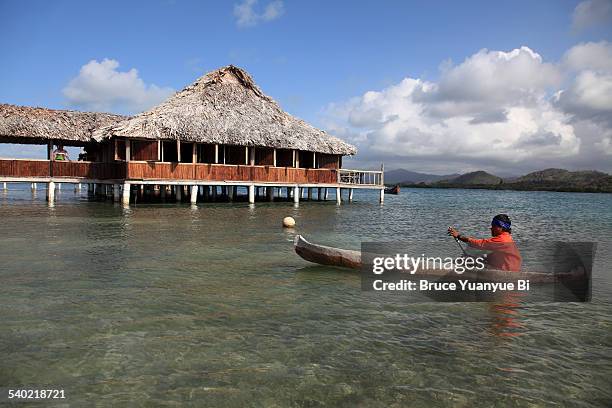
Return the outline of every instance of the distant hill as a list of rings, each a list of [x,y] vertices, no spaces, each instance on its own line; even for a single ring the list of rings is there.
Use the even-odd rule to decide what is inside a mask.
[[[476,171],[461,175],[452,179],[439,181],[437,184],[443,183],[457,185],[498,185],[503,183],[503,179],[497,176],[491,174],[484,171]]]
[[[507,184],[519,189],[527,189],[571,191],[612,192],[612,176],[598,171],[571,171],[551,168],[540,171],[533,172],[515,179]]]
[[[448,188],[473,188],[519,190],[524,191],[534,190],[553,191],[594,192],[612,192],[612,175],[596,171],[570,171],[562,169],[546,169],[527,174],[523,176],[504,179],[483,171],[478,171],[464,174],[456,177],[430,182],[424,182],[404,183],[407,185],[417,187]]]
[[[438,175],[416,172],[403,169],[399,169],[395,170],[385,171],[384,178],[385,184],[408,184],[429,183],[441,180],[453,178],[459,176],[459,174],[443,175]]]

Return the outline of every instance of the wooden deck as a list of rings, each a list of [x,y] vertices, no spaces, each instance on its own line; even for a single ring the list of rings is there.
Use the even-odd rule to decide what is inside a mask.
[[[148,184],[156,182],[171,184],[175,183],[186,184],[193,182],[200,184],[204,182],[255,183],[282,185],[338,185],[359,188],[379,188],[383,186],[381,172],[351,170],[321,169],[263,166],[185,163],[173,163],[138,161],[125,162],[121,161],[107,163],[97,162],[71,161],[65,162],[42,160],[0,159],[0,179],[15,181],[22,179],[26,181],[38,179],[42,181],[52,179],[58,182],[93,181],[144,183]]]

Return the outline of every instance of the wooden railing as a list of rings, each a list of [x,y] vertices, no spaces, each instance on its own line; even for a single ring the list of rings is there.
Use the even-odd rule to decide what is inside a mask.
[[[156,180],[190,180],[264,182],[293,183],[310,183],[335,184],[337,179],[337,170],[323,169],[311,169],[284,167],[236,165],[176,163],[143,162],[127,162],[127,179]]]
[[[50,162],[46,160],[32,160],[10,159],[0,159],[0,176],[7,177],[50,177]]]
[[[383,186],[383,171],[367,171],[359,170],[339,169],[338,172],[338,183],[341,184],[359,185],[370,186]]]
[[[0,177],[29,178],[59,178],[105,180],[180,180],[281,183],[316,184],[340,184],[374,186],[382,186],[382,171],[371,171],[324,169],[312,169],[285,167],[236,165],[177,163],[143,162],[130,161],[126,163],[121,161],[106,163],[96,162],[31,160],[13,159],[0,159]]]
[[[98,162],[68,161],[28,160],[30,159],[0,159],[0,177],[29,178],[48,178],[52,177],[57,178],[109,179],[125,179],[125,164],[121,162],[105,163]]]

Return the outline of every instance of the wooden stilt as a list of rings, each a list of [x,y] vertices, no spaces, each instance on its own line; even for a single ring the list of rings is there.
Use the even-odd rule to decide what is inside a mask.
[[[272,202],[274,199],[274,187],[266,187],[266,196],[268,201]]]
[[[328,195],[329,193],[328,188],[324,188],[324,200],[328,200]]]
[[[313,189],[312,187],[308,187],[308,200],[311,201],[312,199],[312,195]]]
[[[342,188],[338,187],[336,189],[336,202],[338,205],[341,204],[342,199],[341,198],[341,189]]]
[[[381,189],[380,190],[380,196],[379,201],[381,204],[384,203],[384,188],[383,188]]]
[[[293,189],[293,197],[294,203],[299,203],[300,197],[300,190],[298,186],[295,186]]]
[[[198,190],[198,186],[196,185],[192,185],[191,188],[190,202],[193,204],[196,204],[197,202]]]
[[[253,204],[254,202],[255,204],[255,186],[253,185],[251,185],[248,187],[249,191],[249,203]]]
[[[54,201],[55,191],[55,182],[51,181],[48,183],[47,192],[47,201],[52,202]]]
[[[130,202],[130,189],[131,187],[129,183],[124,183],[122,187],[122,203],[123,205],[128,206]]]
[[[115,202],[119,202],[121,198],[121,188],[119,184],[114,184],[113,187],[113,201]]]
[[[350,188],[349,191],[349,202],[352,202],[353,200],[353,190],[355,189]]]
[[[175,185],[176,191],[176,201],[181,202],[182,200],[182,187],[184,186],[178,185],[176,187]]]

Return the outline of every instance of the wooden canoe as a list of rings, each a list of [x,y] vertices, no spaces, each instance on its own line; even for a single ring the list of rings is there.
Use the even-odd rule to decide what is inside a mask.
[[[300,235],[297,235],[294,240],[294,247],[295,251],[299,256],[308,261],[319,264],[324,265],[356,269],[360,269],[361,265],[361,252],[352,250],[341,249],[320,245],[310,243]]]
[[[390,194],[397,195],[400,193],[400,188],[399,184],[393,187],[389,187],[384,189],[384,193],[386,194]]]
[[[417,279],[424,276],[451,279],[463,279],[489,281],[505,281],[528,280],[534,283],[569,281],[576,281],[583,280],[587,277],[583,268],[578,268],[564,273],[554,273],[529,271],[513,272],[487,269],[479,271],[466,271],[461,275],[445,269],[420,269],[413,275],[407,274],[406,279]],[[342,249],[310,243],[299,234],[294,238],[294,248],[296,253],[305,260],[322,265],[355,269],[360,269],[362,265],[362,255],[360,251]]]

